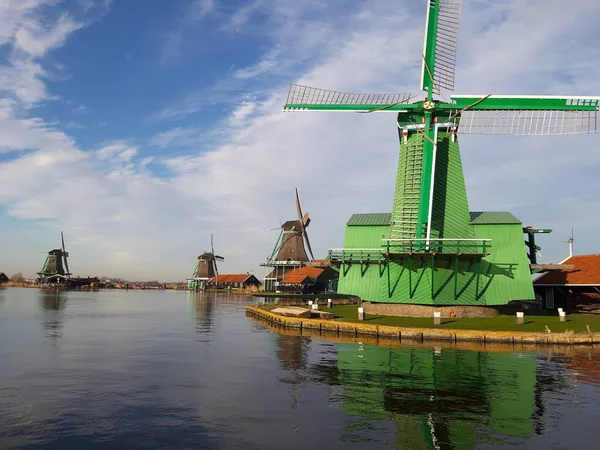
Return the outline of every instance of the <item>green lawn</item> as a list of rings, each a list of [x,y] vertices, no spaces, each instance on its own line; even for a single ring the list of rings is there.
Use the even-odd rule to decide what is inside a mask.
[[[441,325],[433,325],[433,318],[423,318],[367,315],[364,324],[385,325],[412,328],[433,328],[502,331],[546,332],[545,325],[553,332],[562,332],[569,330],[576,332],[587,332],[586,326],[589,325],[591,332],[600,332],[600,316],[568,315],[565,322],[560,322],[558,316],[538,316],[528,315],[525,311],[525,323],[519,326],[516,322],[516,316],[502,315],[490,318],[444,318]],[[339,305],[332,308],[332,312],[345,321],[352,322],[358,322],[357,315],[357,305]]]

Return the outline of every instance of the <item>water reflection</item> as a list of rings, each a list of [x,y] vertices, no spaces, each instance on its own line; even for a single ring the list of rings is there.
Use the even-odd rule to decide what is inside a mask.
[[[51,338],[52,340],[56,340],[62,336],[63,322],[64,322],[63,311],[66,307],[67,301],[66,299],[67,293],[57,290],[39,290],[39,303],[42,310],[42,323],[46,336]]]
[[[195,312],[196,321],[195,330],[201,333],[208,333],[211,331],[217,299],[215,294],[208,294],[197,291],[188,291],[188,300]]]
[[[490,434],[522,438],[528,437],[533,431],[531,417],[533,410],[533,397],[537,364],[535,354],[517,354],[510,352],[485,353],[435,348],[390,348],[340,343],[339,364],[344,389],[343,404],[347,413],[369,419],[394,420],[398,431],[397,448],[473,449],[476,443],[489,441]]]
[[[280,368],[292,372],[291,377],[280,377],[279,382],[290,385],[291,407],[294,411],[299,405],[298,393],[297,393],[299,385],[307,381],[304,374],[307,368],[307,358],[311,340],[309,337],[283,335],[276,336],[277,348],[277,356]]]

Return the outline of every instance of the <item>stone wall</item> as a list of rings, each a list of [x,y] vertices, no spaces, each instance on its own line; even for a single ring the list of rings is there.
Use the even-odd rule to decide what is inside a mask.
[[[454,317],[461,318],[484,317],[491,317],[499,315],[499,310],[490,307],[468,306],[434,306],[410,304],[389,304],[365,302],[362,305],[367,314],[413,317],[433,317],[433,312],[441,312],[441,318],[448,318],[452,317],[451,313],[454,312]]]

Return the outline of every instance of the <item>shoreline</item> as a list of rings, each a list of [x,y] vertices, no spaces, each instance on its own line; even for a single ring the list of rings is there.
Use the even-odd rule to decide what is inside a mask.
[[[247,305],[246,314],[263,321],[288,329],[307,330],[316,331],[320,334],[326,333],[341,336],[365,336],[401,342],[406,341],[422,343],[426,341],[463,342],[472,342],[502,344],[514,346],[531,344],[548,346],[555,345],[574,345],[591,346],[595,344],[600,344],[600,333],[576,333],[572,332],[556,333],[510,331],[473,330],[434,328],[411,328],[383,325],[374,325],[363,323],[348,322],[341,320],[328,320],[290,317],[280,316],[260,307]]]

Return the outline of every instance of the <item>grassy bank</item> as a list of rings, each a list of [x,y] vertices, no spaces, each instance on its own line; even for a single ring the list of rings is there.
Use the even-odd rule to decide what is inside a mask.
[[[516,316],[503,315],[486,318],[443,318],[441,325],[433,325],[433,318],[423,318],[368,315],[363,323],[373,325],[398,326],[396,327],[415,328],[456,329],[469,330],[510,331],[535,332],[546,332],[546,326],[554,333],[560,333],[568,330],[576,332],[587,332],[587,326],[594,332],[600,332],[600,316],[588,315],[568,315],[565,322],[560,322],[558,316],[529,316],[525,312],[525,321],[523,325],[516,324]],[[357,305],[341,305],[332,307],[331,311],[340,319],[346,322],[358,322]]]

